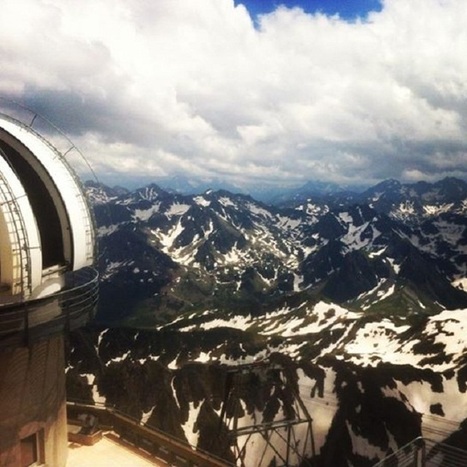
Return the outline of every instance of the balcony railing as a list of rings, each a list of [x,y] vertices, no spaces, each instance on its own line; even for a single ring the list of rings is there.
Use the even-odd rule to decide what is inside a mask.
[[[430,439],[419,437],[409,443],[374,465],[372,467],[401,467],[405,466],[410,467],[465,467],[467,464],[467,451],[443,442],[437,442]]]
[[[0,306],[0,348],[16,346],[23,346],[46,337],[78,328],[84,325],[94,316],[98,298],[98,272],[92,268],[84,268],[78,271],[66,273],[64,289],[52,295],[39,299],[8,304]]]
[[[153,456],[166,461],[168,465],[199,467],[234,467],[234,464],[189,444],[186,442],[147,424],[143,424],[138,420],[114,408],[101,405],[91,405],[77,401],[67,401],[67,415],[69,422],[77,420],[80,414],[89,414],[97,416],[99,428],[115,432],[123,440]]]

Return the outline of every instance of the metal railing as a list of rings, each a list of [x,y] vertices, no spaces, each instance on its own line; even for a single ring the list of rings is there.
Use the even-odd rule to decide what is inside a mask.
[[[75,329],[87,323],[95,314],[98,298],[98,272],[92,268],[83,268],[83,269],[65,274],[65,288],[58,292],[40,299],[10,303],[0,306],[0,348],[27,345],[32,342],[51,335]]]
[[[420,467],[436,467],[440,466],[447,467],[463,467],[467,466],[467,451],[445,443],[419,437],[399,449],[377,463],[372,467],[403,467],[407,466]]]
[[[210,453],[191,445],[187,442],[142,422],[114,408],[103,405],[92,405],[77,401],[67,400],[67,414],[68,420],[76,420],[80,414],[92,414],[98,418],[99,426],[103,426],[116,433],[124,440],[156,457],[163,458],[172,465],[180,465],[194,467],[233,467],[233,464]]]
[[[425,439],[425,447],[426,451],[425,460],[425,466],[430,467],[434,466],[463,467],[467,466],[467,451],[445,443],[445,442],[438,443],[429,439]]]

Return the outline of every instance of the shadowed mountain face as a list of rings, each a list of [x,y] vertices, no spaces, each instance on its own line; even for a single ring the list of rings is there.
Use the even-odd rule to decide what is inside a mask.
[[[288,371],[291,393],[299,394],[314,420],[315,456],[318,465],[370,465],[421,434],[436,433],[437,441],[464,436],[459,424],[467,417],[465,406],[467,304],[467,232],[465,183],[455,180],[445,180],[436,184],[403,185],[390,180],[364,192],[358,199],[337,194],[283,208],[267,206],[247,196],[220,191],[187,197],[167,192],[154,185],[131,192],[113,191],[96,183],[88,188],[94,203],[100,243],[101,296],[96,329],[74,335],[70,345],[68,387],[70,398],[105,401],[144,421],[221,455],[231,456],[229,445],[211,441],[222,425],[220,418],[228,367],[255,361],[278,361]],[[292,402],[271,386],[249,380],[238,395],[241,423],[257,423],[263,416],[273,421],[289,411]],[[256,456],[254,443],[246,450]]]
[[[156,330],[140,330],[124,328],[86,330],[72,334],[67,375],[69,399],[102,402],[119,409],[148,424],[224,457],[232,458],[225,436],[227,426],[221,412],[229,389],[228,380],[229,370],[247,362],[270,362],[272,368],[281,367],[287,375],[286,384],[278,390],[270,377],[258,378],[253,372],[244,374],[234,393],[239,408],[235,415],[240,427],[289,418],[293,403],[298,396],[313,420],[313,437],[316,449],[308,451],[308,458],[315,457],[315,465],[370,465],[423,434],[440,442],[450,439],[458,444],[467,440],[461,426],[467,414],[465,399],[465,350],[467,343],[463,322],[465,311],[447,312],[398,325],[388,320],[357,313],[322,302],[286,308],[259,317],[232,315],[221,321],[219,315],[190,316]],[[254,459],[256,439],[246,449]],[[266,466],[274,458],[274,451],[268,452]]]

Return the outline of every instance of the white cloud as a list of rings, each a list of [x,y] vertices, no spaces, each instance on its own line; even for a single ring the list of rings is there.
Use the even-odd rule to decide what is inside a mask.
[[[197,175],[249,180],[304,180],[316,178],[339,181],[373,181],[389,177],[415,179],[456,175],[465,177],[467,169],[467,54],[467,11],[464,0],[386,0],[382,12],[370,14],[366,22],[348,23],[336,17],[305,14],[302,10],[282,8],[261,17],[256,28],[243,5],[235,7],[233,0],[135,0],[3,0],[0,21],[0,93],[22,101],[57,122],[80,147],[102,178],[133,175],[157,176],[186,171]]]

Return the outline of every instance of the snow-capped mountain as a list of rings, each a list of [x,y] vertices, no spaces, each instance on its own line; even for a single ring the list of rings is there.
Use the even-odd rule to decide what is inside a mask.
[[[280,207],[295,205],[306,202],[309,198],[317,199],[330,200],[334,203],[337,199],[344,198],[349,202],[352,200],[357,200],[359,196],[368,186],[357,185],[353,186],[343,186],[335,183],[316,180],[310,180],[303,185],[297,188],[285,190],[279,193],[273,194],[267,199],[269,203]]]
[[[387,308],[403,305],[411,312],[427,309],[432,311],[467,305],[466,295],[460,288],[466,273],[467,223],[458,208],[466,200],[452,201],[452,210],[414,224],[408,224],[367,204],[356,204],[336,207],[308,202],[293,209],[272,207],[256,201],[252,197],[221,191],[208,191],[201,195],[185,196],[166,192],[155,184],[135,191],[116,195],[101,188],[98,197],[94,187],[91,192],[99,229],[103,286],[102,316],[106,319],[121,317],[113,305],[115,298],[125,293],[126,312],[133,315],[134,305],[142,309],[149,307],[177,312],[206,307],[261,309],[283,296],[298,293],[322,297],[337,303],[366,309]],[[381,187],[371,191],[374,199]],[[132,293],[125,292],[125,283]],[[388,182],[391,191],[394,183]]]
[[[380,213],[386,214],[393,219],[412,224],[416,224],[430,218],[436,217],[444,213],[454,213],[462,215],[467,214],[467,182],[451,177],[439,181],[435,183],[421,182],[410,184],[403,184],[396,180],[386,180],[361,192],[352,192],[337,190],[328,193],[320,192],[310,193],[307,200],[296,201],[291,198],[286,204],[290,206],[304,206],[311,198],[314,204],[323,204],[333,207],[340,207],[355,204],[362,204],[370,206]]]
[[[332,198],[303,202],[290,208],[271,207],[246,196],[218,190],[190,196],[170,193],[153,184],[132,192],[115,193],[101,186],[90,187],[100,240],[101,298],[96,328],[73,335],[67,375],[69,397],[111,404],[147,423],[221,456],[231,456],[229,448],[216,437],[222,422],[222,405],[230,367],[255,362],[269,361],[287,370],[287,388],[272,388],[270,378],[246,380],[238,396],[238,423],[243,426],[262,420],[271,422],[292,411],[292,394],[297,393],[313,419],[315,451],[307,454],[319,466],[371,465],[420,435],[460,447],[467,441],[467,406],[464,398],[467,387],[467,292],[467,222],[464,210],[467,200],[464,182],[447,180],[434,184],[417,184],[410,189],[392,180],[368,190],[363,198]],[[252,465],[271,465],[275,460],[274,450],[263,449],[261,438],[250,438],[243,452]],[[401,216],[398,205],[409,202],[417,207],[410,216]],[[278,453],[285,447],[277,443]]]
[[[360,198],[379,211],[386,213],[393,218],[405,221],[416,221],[420,219],[434,217],[444,213],[454,213],[465,215],[467,211],[467,205],[465,201],[467,197],[467,184],[455,178],[446,178],[435,183],[419,182],[412,184],[402,184],[395,180],[388,180],[365,191]]]
[[[110,203],[113,199],[114,200],[119,196],[127,194],[128,190],[122,187],[109,187],[101,183],[93,181],[86,181],[84,188],[91,204],[95,206],[97,205]]]

